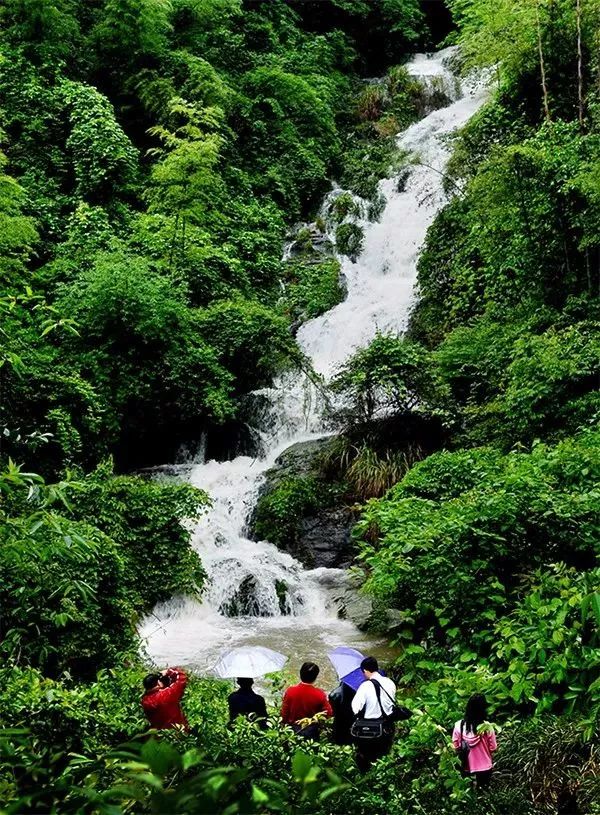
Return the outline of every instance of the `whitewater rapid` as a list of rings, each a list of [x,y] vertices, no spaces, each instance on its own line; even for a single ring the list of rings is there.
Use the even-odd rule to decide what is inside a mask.
[[[297,560],[265,541],[249,541],[244,530],[266,472],[285,449],[296,443],[325,435],[319,395],[302,374],[287,376],[261,394],[270,404],[270,428],[260,432],[264,454],[261,459],[241,456],[229,461],[198,462],[191,470],[190,481],[210,494],[213,508],[194,526],[192,539],[208,575],[208,585],[202,602],[180,596],[160,605],[143,622],[140,630],[148,656],[158,665],[174,664],[187,665],[206,675],[222,651],[237,644],[262,644],[291,655],[294,663],[310,657],[325,666],[325,652],[340,644],[377,651],[376,644],[347,620],[340,619],[335,599],[345,575],[334,569],[305,570]],[[447,66],[448,50],[432,55],[415,55],[406,68],[426,85],[442,85],[455,101],[431,113],[398,136],[398,148],[412,157],[408,175],[386,179],[379,186],[387,202],[379,221],[358,220],[364,231],[364,247],[356,262],[340,258],[348,292],[345,300],[325,314],[304,324],[296,336],[300,348],[311,360],[315,370],[327,380],[354,350],[369,343],[377,331],[400,333],[405,329],[415,292],[417,258],[431,222],[446,201],[442,177],[449,156],[448,136],[466,123],[486,99],[485,82],[458,83]],[[245,616],[228,616],[233,610],[241,608]]]

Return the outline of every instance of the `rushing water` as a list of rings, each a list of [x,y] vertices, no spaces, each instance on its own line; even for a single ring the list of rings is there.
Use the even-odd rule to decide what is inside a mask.
[[[187,665],[206,675],[223,649],[239,644],[261,644],[289,654],[292,667],[305,659],[313,659],[327,668],[326,652],[341,643],[377,653],[386,647],[359,631],[350,621],[340,619],[335,599],[346,576],[334,569],[305,570],[297,561],[268,542],[252,542],[245,535],[245,524],[257,498],[263,475],[282,451],[294,443],[324,435],[320,405],[313,389],[299,375],[282,379],[274,388],[262,393],[270,404],[271,428],[261,433],[265,455],[259,460],[242,455],[230,461],[197,463],[191,471],[190,482],[207,491],[214,504],[193,530],[193,541],[210,579],[202,604],[188,598],[176,598],[157,607],[140,629],[149,655],[158,664]],[[341,267],[347,283],[347,298],[327,313],[303,325],[297,336],[300,347],[311,359],[315,369],[327,379],[355,349],[368,343],[377,330],[399,332],[404,330],[414,293],[417,257],[428,227],[444,202],[443,173],[448,156],[446,137],[469,119],[485,99],[484,83],[459,85],[446,66],[448,51],[429,56],[416,54],[407,69],[434,92],[442,86],[455,101],[408,128],[398,139],[398,146],[415,158],[404,184],[391,177],[379,185],[387,202],[379,222],[363,221],[365,247],[356,263],[344,259]],[[236,610],[246,616],[229,616]]]

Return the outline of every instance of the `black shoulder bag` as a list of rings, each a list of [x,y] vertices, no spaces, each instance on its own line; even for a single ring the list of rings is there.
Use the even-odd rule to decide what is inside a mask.
[[[470,769],[469,764],[469,758],[470,748],[468,743],[463,736],[464,720],[461,720],[460,725],[460,744],[457,750],[457,755],[459,760],[460,768],[464,773],[469,773]]]
[[[370,680],[374,685],[378,703],[381,712],[381,716],[375,719],[368,719],[364,718],[365,707],[360,713],[352,725],[350,733],[355,740],[364,741],[369,741],[391,736],[394,731],[394,722],[408,718],[412,713],[405,708],[399,708],[395,703],[391,696],[384,691],[393,702],[393,707],[390,715],[386,715],[381,704],[381,694],[382,686],[375,680]],[[394,712],[401,711],[400,714]],[[396,718],[399,714],[401,718]]]
[[[377,681],[372,679],[373,684],[375,685],[379,703],[381,705],[378,689],[382,690],[392,702],[392,707],[391,712],[387,716],[388,719],[393,722],[404,721],[408,719],[412,716],[412,712],[408,708],[398,705],[393,697]]]

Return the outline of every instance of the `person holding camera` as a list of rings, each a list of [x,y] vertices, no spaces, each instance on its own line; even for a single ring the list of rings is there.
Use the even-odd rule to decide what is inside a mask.
[[[181,707],[181,702],[187,682],[186,672],[178,668],[169,668],[161,673],[151,673],[144,678],[143,683],[145,691],[141,699],[142,707],[151,727],[155,729],[165,729],[180,726],[187,730],[188,723]]]

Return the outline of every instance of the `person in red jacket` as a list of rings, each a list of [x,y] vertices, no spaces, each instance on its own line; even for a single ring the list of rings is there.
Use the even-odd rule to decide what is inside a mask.
[[[300,724],[300,720],[313,718],[317,713],[325,713],[328,718],[334,714],[331,705],[324,691],[314,686],[320,669],[315,663],[305,661],[300,670],[300,683],[287,689],[284,695],[281,710],[281,717],[283,722],[292,726],[300,736],[310,739],[318,738],[320,727],[318,722]]]
[[[160,673],[148,674],[143,681],[145,692],[141,699],[142,706],[151,727],[155,729],[161,729],[172,728],[179,725],[188,730],[188,722],[181,708],[181,702],[187,682],[187,677],[184,670],[170,668]]]

